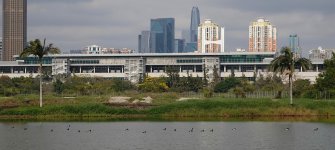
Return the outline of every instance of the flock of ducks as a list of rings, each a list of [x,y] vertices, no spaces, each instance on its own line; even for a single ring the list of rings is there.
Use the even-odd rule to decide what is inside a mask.
[[[71,131],[70,130],[71,125],[68,125],[66,129],[67,131]],[[192,129],[188,130],[189,133],[194,132],[194,128],[190,128]],[[88,129],[90,130],[85,131],[90,133],[94,131],[92,129]],[[319,128],[314,128],[313,131],[315,132],[319,130]],[[291,129],[289,128],[285,128],[284,131],[288,131]],[[212,132],[213,134],[214,130],[213,128],[208,131],[211,132]],[[233,128],[230,130],[235,131],[237,130],[237,128]],[[201,129],[200,132],[204,132],[206,131],[205,129]],[[148,132],[145,130],[141,132],[144,134]],[[125,128],[127,129],[124,129],[124,131],[129,131],[129,128]],[[175,128],[172,130],[175,132],[177,132],[177,129]],[[164,128],[161,130],[166,131],[167,131],[167,128]],[[28,128],[26,127],[24,128],[22,129],[24,130],[28,130]],[[54,132],[54,129],[50,129],[50,132]],[[14,126],[10,127],[13,129],[16,127]],[[81,132],[81,130],[77,130],[77,132]]]

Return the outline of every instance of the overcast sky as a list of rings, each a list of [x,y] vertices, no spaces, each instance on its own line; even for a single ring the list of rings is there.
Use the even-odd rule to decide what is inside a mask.
[[[225,47],[226,51],[232,51],[238,48],[248,48],[248,27],[250,22],[260,17],[264,17],[277,27],[278,33],[278,48],[288,44],[288,36],[294,33],[299,34],[302,48],[306,51],[319,46],[326,48],[335,48],[335,0],[28,0],[28,40],[47,38],[47,41],[53,43],[64,51],[68,51],[71,49],[81,49],[88,45],[96,44],[104,47],[127,48],[137,49],[137,36],[143,30],[148,30],[150,27],[150,18],[158,18],[171,17],[175,18],[176,38],[180,38],[181,31],[189,28],[190,24],[191,10],[193,6],[198,6],[200,11],[201,20],[207,19],[211,19],[220,25],[225,27]],[[2,24],[2,14],[1,16],[1,26]]]

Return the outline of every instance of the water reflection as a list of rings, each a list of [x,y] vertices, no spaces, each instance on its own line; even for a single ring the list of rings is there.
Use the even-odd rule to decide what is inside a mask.
[[[19,150],[24,149],[39,150],[52,149],[56,150],[63,149],[71,149],[90,150],[95,149],[99,150],[104,149],[118,149],[122,150],[135,149],[169,150],[173,149],[194,150],[208,150],[237,149],[241,150],[246,149],[302,149],[333,149],[335,146],[335,125],[330,123],[287,122],[63,122],[54,123],[50,122],[18,123],[0,123],[0,140],[1,150]]]

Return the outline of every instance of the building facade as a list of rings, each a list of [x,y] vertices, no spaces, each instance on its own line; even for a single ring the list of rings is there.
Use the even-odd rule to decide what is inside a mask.
[[[140,35],[139,34],[138,45],[138,52],[141,53],[151,53],[150,48],[150,31],[142,31]]]
[[[197,43],[198,37],[198,27],[200,24],[200,13],[198,7],[194,7],[192,8],[191,17],[190,32],[190,42],[194,42]]]
[[[277,49],[277,31],[276,27],[272,25],[269,21],[264,19],[265,18],[259,18],[258,20],[251,23],[249,27],[249,52],[275,52]]]
[[[299,36],[296,34],[292,34],[294,35],[289,35],[289,46],[292,52],[296,53],[297,54],[301,54],[301,50],[300,45]]]
[[[184,52],[185,44],[185,40],[183,39],[175,39],[175,53],[183,53]]]
[[[208,19],[203,22],[205,23],[200,24],[198,28],[198,52],[201,53],[223,53],[224,51],[224,28],[215,23],[211,20]]]
[[[102,47],[97,45],[91,45],[84,48],[86,49],[84,49],[86,52],[86,54],[102,54]]]
[[[3,45],[2,36],[0,39],[0,61],[2,61],[2,55]]]
[[[175,22],[174,18],[159,18],[157,19],[151,19],[150,30],[150,52],[157,53],[173,53],[175,44],[174,45],[175,35]]]
[[[275,56],[275,52],[227,52],[225,53],[208,53],[204,54],[200,53],[171,53],[157,54],[151,53],[141,54],[137,53],[131,54],[107,54],[103,55],[99,54],[64,54],[50,55],[43,58],[43,66],[52,70],[52,75],[56,75],[63,74],[90,77],[117,78],[129,80],[134,83],[137,83],[143,76],[145,74],[151,77],[158,77],[167,76],[166,68],[173,66],[174,68],[178,68],[180,77],[186,77],[189,75],[193,77],[203,77],[205,69],[210,81],[214,78],[214,68],[217,68],[218,73],[221,78],[225,78],[234,74],[235,77],[245,77],[250,80],[254,80],[261,75],[266,76],[274,73],[268,71],[269,65]],[[1,75],[5,75],[11,77],[38,77],[39,60],[35,57],[27,57],[20,61],[17,55],[16,57],[17,61],[12,61],[0,62],[0,71]],[[313,84],[321,71],[323,71],[323,61],[316,61],[312,60],[312,69],[302,72],[299,66],[296,66],[295,79],[309,79]]]
[[[2,55],[3,61],[9,61],[14,60],[13,55],[18,55],[22,52],[26,45],[27,39],[27,0],[3,0],[3,51]]]

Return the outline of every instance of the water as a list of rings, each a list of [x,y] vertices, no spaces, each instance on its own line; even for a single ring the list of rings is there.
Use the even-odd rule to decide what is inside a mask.
[[[0,150],[101,150],[285,150],[335,150],[335,124],[323,123],[291,122],[78,122],[48,123],[44,122],[36,123],[0,123]],[[190,131],[193,127],[193,132]]]

